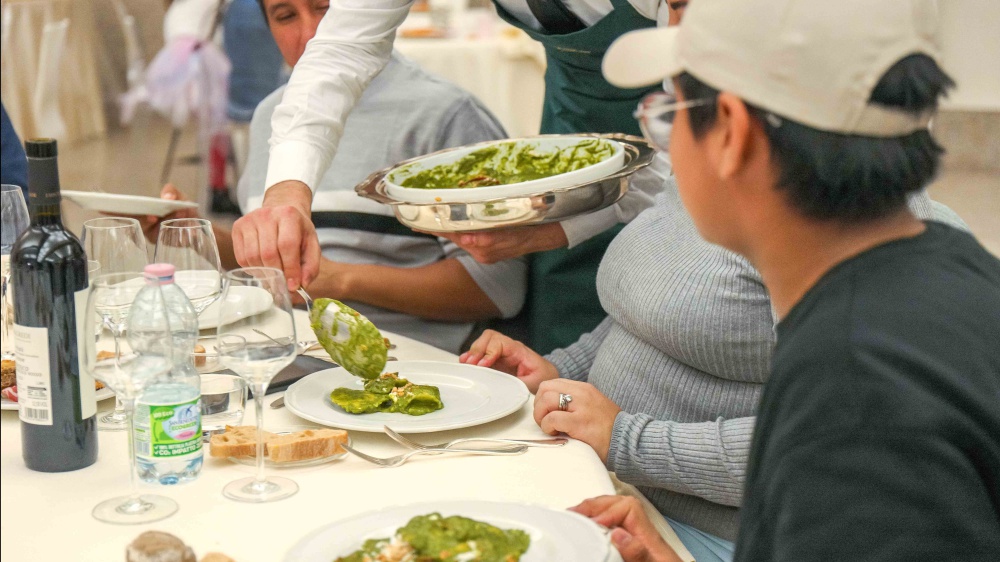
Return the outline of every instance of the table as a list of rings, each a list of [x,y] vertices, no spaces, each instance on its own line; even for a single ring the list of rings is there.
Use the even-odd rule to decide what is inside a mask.
[[[149,525],[115,526],[92,519],[91,510],[99,502],[128,492],[126,467],[127,444],[125,432],[99,432],[99,458],[93,466],[75,472],[48,474],[29,471],[22,462],[18,413],[5,410],[0,421],[0,494],[3,504],[0,532],[5,538],[2,549],[4,560],[105,562],[124,561],[124,547],[142,531],[154,529],[173,533],[189,544],[200,557],[211,551],[223,552],[240,562],[277,561],[305,534],[328,523],[387,506],[424,501],[472,499],[531,503],[562,509],[594,496],[615,493],[604,465],[588,445],[573,440],[560,449],[531,448],[525,454],[508,458],[482,456],[422,457],[394,469],[383,469],[351,456],[326,465],[270,471],[293,479],[301,486],[298,495],[271,504],[246,504],[225,499],[220,492],[228,481],[254,474],[254,468],[207,457],[200,477],[193,483],[171,487],[141,484],[140,488],[172,497],[181,507],[176,515]],[[530,400],[519,412],[498,421],[473,428],[421,435],[417,439],[428,443],[469,436],[545,437],[532,418]],[[391,352],[401,360],[456,360],[454,355],[404,337],[386,333],[397,348]],[[381,434],[351,432],[351,438],[360,450],[384,457],[404,450]],[[266,409],[264,426],[312,425],[286,411]],[[407,490],[407,499],[401,500],[393,483],[405,480],[422,483]],[[297,329],[308,329],[305,314],[296,312]],[[253,409],[248,405],[244,424],[254,424]],[[111,400],[99,404],[105,410],[114,406]]]

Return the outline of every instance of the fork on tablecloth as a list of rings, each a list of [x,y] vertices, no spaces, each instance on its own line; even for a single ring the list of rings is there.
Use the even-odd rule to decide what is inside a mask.
[[[392,457],[384,458],[374,457],[361,452],[347,445],[342,445],[347,451],[360,458],[378,466],[387,468],[399,466],[414,456],[426,454],[453,453],[504,456],[511,456],[521,454],[527,450],[527,446],[523,445],[513,447],[490,449],[459,449],[455,448],[443,449],[430,449],[412,450],[406,453]]]

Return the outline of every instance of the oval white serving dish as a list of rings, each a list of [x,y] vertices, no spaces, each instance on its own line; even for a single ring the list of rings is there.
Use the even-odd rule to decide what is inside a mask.
[[[413,203],[468,202],[480,202],[503,198],[530,195],[597,180],[620,170],[625,164],[625,152],[621,143],[606,139],[613,147],[613,154],[604,160],[577,170],[535,180],[503,185],[463,188],[435,189],[407,188],[396,183],[422,171],[446,164],[450,164],[476,151],[498,144],[517,142],[534,144],[539,151],[552,151],[566,148],[584,141],[593,140],[594,136],[557,136],[514,141],[509,138],[492,143],[478,144],[467,148],[429,155],[393,169],[385,174],[386,190],[389,195],[399,200]]]

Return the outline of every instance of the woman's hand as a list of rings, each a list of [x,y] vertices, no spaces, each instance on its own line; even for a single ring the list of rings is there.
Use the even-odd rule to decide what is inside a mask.
[[[622,496],[602,496],[587,500],[569,510],[590,518],[598,524],[612,529],[611,540],[625,562],[680,562],[679,558],[673,550],[662,538],[644,512],[641,504],[637,498]]]
[[[542,382],[558,378],[559,374],[555,366],[522,343],[493,330],[486,330],[458,360],[463,363],[493,368],[515,376],[525,383],[531,393],[536,393]]]
[[[603,463],[607,461],[611,437],[616,417],[622,409],[589,383],[563,379],[544,381],[539,387],[534,404],[534,418],[542,430],[551,435],[564,433],[591,446],[599,456]],[[565,410],[560,410],[559,405],[560,394],[566,394],[572,397]]]

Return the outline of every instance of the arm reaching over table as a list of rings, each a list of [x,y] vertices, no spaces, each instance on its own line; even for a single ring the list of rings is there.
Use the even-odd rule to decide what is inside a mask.
[[[309,284],[319,273],[320,246],[311,219],[312,192],[330,165],[343,132],[344,122],[372,78],[380,72],[390,57],[395,30],[406,17],[413,0],[333,0],[315,35],[296,64],[282,101],[273,114],[270,157],[265,185],[267,189],[262,206],[235,223],[233,233],[234,253],[240,265],[277,267],[283,271],[292,290]]]

